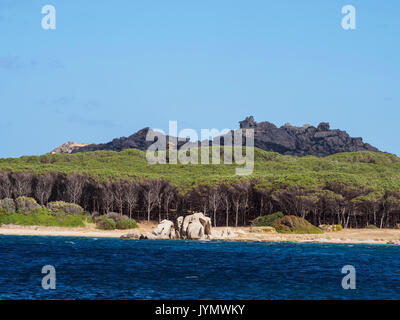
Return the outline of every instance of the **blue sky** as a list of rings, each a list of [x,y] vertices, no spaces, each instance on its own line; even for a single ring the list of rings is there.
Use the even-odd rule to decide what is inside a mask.
[[[332,127],[345,130],[382,150],[400,155],[400,144],[397,134],[400,111],[400,19],[400,2],[396,0],[350,0],[268,1],[208,0],[196,1],[154,0],[148,1],[0,0],[0,157],[15,157],[34,154],[42,154],[67,141],[90,143],[106,142],[116,137],[127,136],[146,126],[168,130],[168,120],[178,120],[178,129],[225,128],[235,129],[245,116],[254,115],[257,122],[267,120],[280,126],[287,122],[296,125],[308,123],[316,126],[319,122],[328,121]],[[348,4],[355,6],[357,13],[357,30],[346,30],[341,28],[341,7]],[[47,4],[54,5],[57,11],[57,30],[41,29],[42,7]]]

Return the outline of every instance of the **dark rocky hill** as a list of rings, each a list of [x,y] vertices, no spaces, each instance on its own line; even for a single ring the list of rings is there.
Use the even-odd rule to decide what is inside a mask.
[[[105,150],[120,151],[126,149],[134,149],[147,150],[149,146],[153,144],[157,140],[151,141],[146,141],[146,137],[148,133],[153,131],[148,127],[142,129],[128,137],[116,138],[109,142],[104,144],[90,144],[83,147],[75,148],[71,153],[94,151],[101,150]],[[188,141],[185,139],[178,139],[178,149]],[[170,138],[169,136],[165,136],[166,142],[168,146]],[[159,135],[161,133],[156,133]]]
[[[258,123],[251,116],[240,122],[240,128],[244,131],[247,129],[254,129],[254,146],[264,150],[277,152],[282,154],[298,156],[312,155],[321,157],[341,152],[370,151],[379,152],[379,150],[367,143],[363,142],[362,138],[354,138],[349,136],[346,131],[330,129],[329,123],[322,122],[316,127],[309,125],[305,125],[301,127],[297,127],[286,124],[278,128],[273,124],[267,121]],[[146,135],[152,130],[149,128],[145,128],[128,137],[117,138],[105,144],[93,144],[81,146],[74,146],[68,153],[84,152],[100,150],[107,150],[120,151],[124,149],[134,148],[142,150],[145,150],[154,142],[150,141],[146,141]],[[188,141],[185,139],[178,139],[178,149]],[[51,151],[54,153],[63,153],[65,148],[58,148]],[[166,136],[167,144],[171,138]],[[221,144],[223,144],[224,139],[222,139]]]
[[[254,129],[254,146],[264,150],[277,152],[282,154],[300,156],[312,155],[321,157],[341,152],[370,151],[379,152],[379,150],[367,143],[363,143],[362,138],[356,138],[350,137],[346,131],[335,129],[331,131],[329,123],[322,122],[316,127],[309,125],[305,125],[298,127],[287,124],[278,128],[273,124],[269,122],[255,122],[252,116],[240,122],[240,128],[245,129],[250,128]]]

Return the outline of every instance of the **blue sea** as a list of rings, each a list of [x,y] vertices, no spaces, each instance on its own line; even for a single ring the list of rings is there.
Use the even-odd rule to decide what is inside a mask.
[[[24,236],[0,236],[0,299],[400,299],[400,247],[392,245],[356,245],[344,244],[236,242],[138,240],[126,240],[103,238]],[[56,273],[56,290],[46,290],[42,288],[42,268],[45,264],[54,266]],[[346,265],[353,265],[356,271],[356,289],[343,290],[341,268]]]

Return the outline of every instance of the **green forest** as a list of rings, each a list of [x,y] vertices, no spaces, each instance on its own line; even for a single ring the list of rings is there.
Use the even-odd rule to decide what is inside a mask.
[[[236,164],[149,164],[146,160],[146,152],[134,149],[124,150],[120,152],[102,151],[68,154],[60,154],[0,159],[0,198],[16,198],[20,196],[31,196],[44,206],[49,201],[67,201],[79,204],[88,211],[100,214],[116,211],[139,219],[160,220],[171,215],[198,210],[210,215],[214,225],[246,225],[259,216],[281,211],[285,214],[303,217],[315,225],[326,223],[341,224],[345,227],[364,227],[371,224],[380,227],[395,227],[400,221],[400,158],[392,154],[369,152],[340,153],[321,158],[310,156],[300,157],[288,156],[255,148],[254,172],[246,176],[235,175]],[[224,151],[221,147],[221,159]]]

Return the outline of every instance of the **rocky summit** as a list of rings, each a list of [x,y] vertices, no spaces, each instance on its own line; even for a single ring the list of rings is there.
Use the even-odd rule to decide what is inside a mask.
[[[306,124],[300,127],[293,126],[288,123],[278,128],[273,124],[267,121],[258,123],[255,121],[253,115],[240,122],[240,128],[244,131],[247,129],[254,129],[254,146],[267,151],[272,151],[287,155],[300,156],[313,155],[319,157],[325,156],[341,152],[345,152],[368,151],[379,152],[379,150],[367,143],[363,143],[362,138],[356,138],[350,137],[346,131],[336,129],[331,130],[328,122],[322,122],[316,127]]]
[[[300,156],[313,155],[318,157],[322,157],[341,152],[370,151],[379,152],[379,150],[367,143],[363,142],[362,138],[350,137],[346,131],[336,129],[331,130],[328,122],[322,122],[316,127],[307,124],[300,127],[293,126],[288,123],[280,127],[275,126],[274,124],[266,121],[257,123],[252,115],[239,122],[243,137],[243,146],[245,142],[244,136],[247,129],[254,129],[254,146],[263,150],[276,152],[287,155]],[[116,138],[107,143],[99,144],[80,145],[76,143],[67,143],[51,151],[51,153],[69,153],[84,152],[102,150],[108,150],[119,151],[132,148],[136,149],[145,150],[155,142],[151,141],[146,141],[146,136],[152,131],[149,127],[140,130],[129,137]],[[171,137],[172,141],[178,141],[177,148],[179,149],[184,145],[188,146],[188,139],[178,139]],[[189,142],[190,146],[196,146],[200,144],[195,142]],[[222,146],[226,138],[226,134],[221,140]],[[170,136],[166,136],[167,146],[170,140]],[[233,131],[227,135],[233,135]]]
[[[81,144],[74,142],[67,142],[50,151],[50,154],[67,153],[71,153],[76,149],[78,149],[87,146],[87,144]]]
[[[156,133],[148,127],[142,129],[128,137],[116,138],[109,142],[104,144],[90,144],[83,147],[74,149],[71,153],[82,152],[95,151],[100,150],[104,150],[121,151],[125,149],[132,149],[147,150],[149,146],[153,144],[155,140],[151,141],[147,141],[145,137],[149,134]],[[178,142],[178,149],[188,141],[187,139],[178,139],[174,137],[171,137]],[[167,146],[171,138],[166,135],[166,144]],[[161,134],[157,132],[157,136],[161,136]]]

